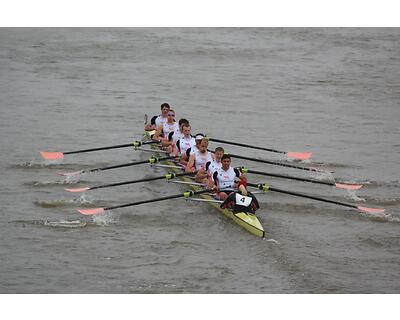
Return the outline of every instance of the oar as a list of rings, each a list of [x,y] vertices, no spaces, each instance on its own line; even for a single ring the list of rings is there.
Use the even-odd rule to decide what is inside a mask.
[[[186,199],[193,196],[194,195],[205,193],[213,191],[214,190],[208,189],[203,189],[205,190],[195,191],[187,191],[183,193],[178,194],[159,198],[152,199],[129,203],[115,206],[102,208],[82,209],[77,209],[78,212],[84,215],[93,215],[97,214],[102,213],[105,211],[121,208],[149,203],[151,203],[161,201],[178,198],[186,198]]]
[[[103,167],[90,169],[86,170],[82,170],[74,172],[59,173],[59,175],[68,176],[86,173],[93,172],[102,171],[119,168],[144,164],[148,163],[152,165],[157,163],[161,161],[167,160],[175,158],[175,156],[171,156],[160,158],[158,158],[153,156],[149,158],[149,159],[141,161],[131,162],[126,163],[112,166]]]
[[[61,159],[65,156],[63,155],[72,154],[90,152],[104,150],[114,149],[119,148],[132,147],[137,148],[141,146],[141,145],[158,143],[158,141],[147,141],[149,142],[134,141],[134,142],[126,144],[117,145],[104,147],[100,147],[96,148],[79,150],[74,151],[62,152],[55,152],[41,151],[40,153],[42,157],[46,160],[54,160]]]
[[[336,201],[311,195],[309,195],[292,191],[284,190],[272,187],[266,184],[260,184],[248,183],[248,187],[249,186],[255,187],[265,192],[268,191],[272,191],[291,195],[310,199],[339,205],[347,207],[356,209],[363,212],[372,213],[382,213],[386,210],[382,208],[368,208],[370,207],[359,206],[343,202]]]
[[[233,158],[241,159],[255,162],[264,163],[273,165],[286,167],[303,170],[308,171],[318,172],[325,173],[333,173],[331,172],[326,171],[322,170],[319,170],[315,168],[311,168],[298,166],[284,163],[273,161],[261,159],[247,157],[233,154],[228,154]],[[212,152],[214,151],[208,150]]]
[[[193,175],[197,172],[184,172],[186,173],[181,173],[177,174],[173,173],[169,173],[164,175],[150,178],[146,178],[135,180],[119,182],[110,184],[106,184],[97,186],[90,187],[74,188],[69,188],[65,189],[66,191],[73,192],[83,192],[96,189],[112,187],[130,184],[153,181],[157,180],[166,179],[167,181],[177,177],[185,176],[189,175]]]
[[[350,190],[356,190],[361,189],[363,185],[358,184],[338,183],[322,181],[317,180],[298,177],[286,175],[264,172],[257,171],[248,169],[244,167],[239,167],[236,169],[238,169],[243,173],[249,173],[267,176],[282,178],[287,179],[300,181],[326,185],[332,186],[343,189]]]
[[[286,154],[289,158],[293,158],[299,160],[306,160],[310,158],[312,154],[311,152],[292,152],[282,151],[274,149],[245,144],[236,142],[219,139],[213,138],[208,138],[209,141],[217,142],[227,144],[239,146],[249,148],[277,153]]]

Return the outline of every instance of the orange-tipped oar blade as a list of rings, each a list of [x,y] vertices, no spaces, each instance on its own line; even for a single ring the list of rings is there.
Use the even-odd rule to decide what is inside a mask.
[[[371,213],[384,213],[385,209],[381,208],[373,208],[358,206],[357,209],[364,212]]]
[[[310,152],[288,152],[287,155],[289,158],[293,158],[299,160],[308,160],[312,155],[312,153]]]
[[[40,153],[42,157],[46,160],[54,160],[63,159],[64,155],[64,153],[62,152],[53,152],[41,151]]]
[[[358,190],[363,187],[363,185],[353,184],[347,184],[339,183],[335,183],[335,187],[342,189],[351,190]]]
[[[104,212],[104,208],[93,208],[91,209],[77,209],[78,212],[84,215],[93,215],[97,214],[102,213]]]
[[[90,188],[88,187],[85,187],[81,188],[70,188],[64,189],[65,191],[72,192],[84,192],[88,190],[90,190]]]

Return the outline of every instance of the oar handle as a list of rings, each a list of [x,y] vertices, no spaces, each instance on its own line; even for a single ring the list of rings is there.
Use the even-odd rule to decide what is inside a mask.
[[[261,150],[278,153],[286,154],[287,152],[274,149],[267,148],[250,145],[236,142],[213,138],[208,138],[209,141],[216,142],[233,145],[250,148],[254,149]]]
[[[158,141],[147,141],[149,142],[134,141],[134,142],[126,144],[123,144],[111,146],[102,147],[87,149],[78,150],[66,152],[62,152],[65,154],[72,154],[90,152],[104,150],[114,149],[119,148],[132,147],[140,147],[141,145],[158,143]]]

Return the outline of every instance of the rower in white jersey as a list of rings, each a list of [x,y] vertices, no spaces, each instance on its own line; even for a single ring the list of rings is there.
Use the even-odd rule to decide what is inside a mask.
[[[167,151],[172,152],[171,142],[168,140],[168,136],[170,132],[175,132],[179,130],[179,126],[175,121],[175,114],[174,110],[170,109],[167,114],[168,118],[167,122],[158,127],[153,137],[151,138],[155,141],[157,141],[161,142],[162,147],[167,150]]]
[[[196,151],[197,151],[202,141],[205,137],[204,134],[200,133],[199,133],[195,135],[195,144],[194,146],[187,149],[186,152],[181,154],[181,158],[180,163],[186,166],[189,160],[191,154],[192,154]]]
[[[195,145],[195,138],[191,136],[191,128],[189,124],[190,123],[186,123],[184,124],[183,124],[181,129],[182,133],[182,137],[179,138],[174,145],[175,146],[174,153],[174,154],[178,154],[181,156],[185,154],[188,149],[194,147]]]
[[[217,188],[217,197],[221,200],[225,200],[231,192],[234,192],[237,187],[237,181],[242,177],[238,169],[231,167],[231,158],[228,154],[224,154],[221,160],[222,166],[214,172],[213,177],[214,184]]]
[[[148,124],[146,123],[144,128],[145,130],[146,131],[150,131],[155,130],[164,123],[168,121],[167,116],[169,109],[170,111],[170,106],[168,103],[164,103],[162,104],[161,105],[161,114],[157,116],[153,116],[151,119],[150,124]]]
[[[215,171],[222,167],[222,163],[221,161],[222,157],[224,154],[224,149],[221,147],[216,147],[214,151],[214,159],[206,164],[205,168],[200,171],[199,174],[203,173],[203,170],[206,174],[207,172],[208,182],[208,188],[212,188],[214,184],[213,181],[213,175]]]
[[[176,144],[177,141],[184,136],[183,132],[183,125],[190,125],[189,121],[187,119],[183,118],[179,120],[178,124],[179,128],[178,131],[173,131],[168,134],[168,140],[173,142],[173,144]]]
[[[196,177],[196,181],[202,183],[207,183],[207,174],[203,172],[199,174],[200,170],[205,168],[206,164],[207,163],[212,161],[213,159],[212,153],[208,151],[208,140],[204,139],[203,139],[200,144],[197,151],[190,155],[188,163],[186,167],[186,172],[193,172],[197,171]]]

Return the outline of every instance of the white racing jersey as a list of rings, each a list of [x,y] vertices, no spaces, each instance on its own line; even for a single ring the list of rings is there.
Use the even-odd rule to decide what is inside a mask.
[[[220,168],[214,172],[213,177],[215,183],[219,188],[221,190],[234,190],[234,185],[236,181],[240,176],[240,172],[236,168],[230,167],[226,172],[222,167]]]
[[[188,158],[197,151],[199,151],[196,145],[194,145],[194,146],[186,150],[186,154]]]
[[[151,120],[151,124],[155,125],[156,127],[157,128],[161,126],[162,125],[168,121],[167,117],[165,117],[165,118],[160,115],[156,116],[154,116]]]
[[[164,137],[168,137],[169,133],[172,132],[179,132],[179,127],[178,123],[174,122],[173,124],[168,124],[166,121],[163,125],[163,135]]]
[[[170,132],[168,136],[168,140],[171,141],[176,144],[178,140],[184,137],[183,133],[182,133],[179,128],[178,131],[174,131]]]
[[[221,162],[217,162],[214,158],[213,160],[207,163],[205,169],[206,167],[206,171],[212,176],[214,173],[216,171],[223,166]]]
[[[185,137],[181,137],[176,143],[176,144],[181,155],[185,154],[188,149],[194,147],[195,145],[195,139],[192,137],[187,138]]]
[[[206,153],[202,154],[201,155],[200,151],[196,151],[194,154],[195,160],[195,167],[196,171],[200,170],[201,168],[205,168],[207,162],[209,162],[213,160],[212,157],[211,152],[207,151]]]

